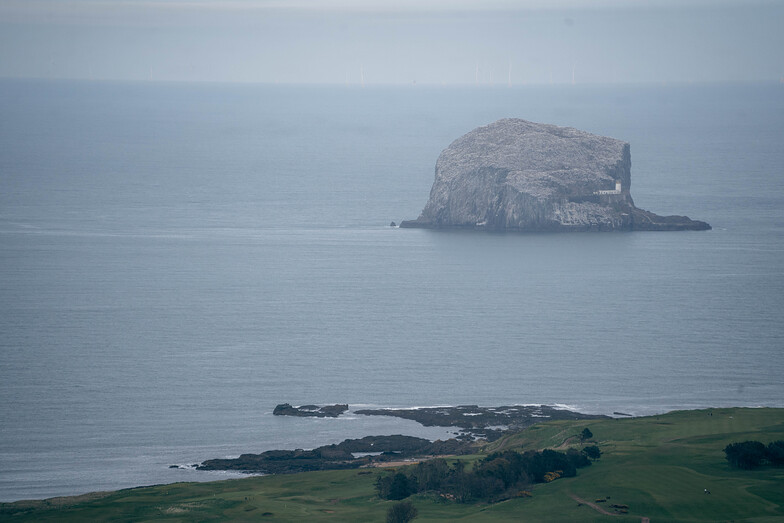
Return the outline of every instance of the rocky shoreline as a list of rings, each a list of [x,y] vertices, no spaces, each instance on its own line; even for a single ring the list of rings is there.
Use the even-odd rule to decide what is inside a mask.
[[[369,436],[359,439],[348,439],[338,444],[327,445],[310,450],[299,449],[293,450],[277,450],[267,451],[260,454],[244,454],[237,458],[207,460],[196,467],[199,470],[229,470],[253,473],[276,474],[323,470],[352,469],[425,456],[467,454],[475,449],[474,443],[452,439],[432,442],[427,439],[401,435],[391,436]]]
[[[392,461],[410,460],[441,455],[459,455],[475,452],[481,441],[493,441],[508,433],[519,431],[540,422],[550,420],[609,419],[609,416],[584,414],[544,405],[485,407],[471,405],[463,406],[428,407],[409,409],[362,409],[353,411],[354,414],[372,416],[391,416],[415,421],[425,426],[454,427],[459,429],[458,436],[445,441],[439,440],[432,442],[427,439],[401,435],[383,436],[369,436],[359,439],[348,439],[338,444],[321,446],[315,449],[273,450],[257,454],[244,454],[236,458],[207,460],[195,467],[199,470],[228,470],[252,473],[277,474],[321,470],[350,469],[380,465]],[[293,406],[287,403],[277,405],[272,414],[280,416],[309,417],[338,417],[349,410],[348,404]]]
[[[458,439],[472,440],[477,438],[493,441],[508,431],[519,431],[543,420],[606,419],[604,415],[589,415],[545,405],[517,405],[494,407],[485,407],[473,405],[394,409],[396,408],[367,409],[360,409],[352,412],[357,415],[380,416],[389,416],[416,421],[424,426],[455,427],[459,429]],[[297,407],[284,403],[275,407],[273,414],[283,416],[311,417],[337,417],[349,410],[348,404],[339,404],[322,406],[306,405]]]
[[[416,421],[425,426],[460,427],[459,439],[471,439],[480,438],[492,441],[511,431],[520,431],[536,423],[547,420],[604,419],[609,417],[600,415],[589,415],[544,405],[505,406],[495,407],[482,407],[474,405],[450,407],[431,407],[412,409],[366,409],[354,411],[356,414],[371,415],[392,416]]]

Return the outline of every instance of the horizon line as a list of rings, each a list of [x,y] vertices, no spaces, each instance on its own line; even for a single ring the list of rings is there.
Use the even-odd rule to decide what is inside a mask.
[[[0,81],[37,81],[99,83],[175,84],[218,84],[241,85],[286,86],[325,86],[362,89],[376,87],[460,87],[508,89],[531,87],[564,87],[626,85],[691,85],[732,84],[748,85],[755,84],[784,84],[784,76],[778,78],[739,80],[679,80],[657,81],[639,80],[617,81],[586,81],[580,82],[564,81],[548,82],[550,81],[508,83],[504,82],[492,82],[476,83],[471,81],[455,82],[414,81],[406,82],[353,82],[349,83],[337,81],[290,81],[248,80],[166,79],[154,80],[138,78],[97,78],[75,77],[23,76],[0,76]]]

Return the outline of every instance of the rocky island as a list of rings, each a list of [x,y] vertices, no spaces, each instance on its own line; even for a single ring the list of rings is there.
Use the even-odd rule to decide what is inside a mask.
[[[349,408],[347,404],[338,404],[322,406],[313,405],[293,406],[287,402],[276,406],[273,411],[273,415],[280,416],[315,417],[337,417],[347,411]]]
[[[588,231],[634,230],[656,231],[706,230],[711,228],[709,224],[682,216],[660,216],[636,207],[630,194],[631,178],[630,144],[620,140],[596,135],[575,129],[514,119],[503,119],[478,128],[453,141],[440,155],[436,163],[435,178],[427,204],[417,220],[402,221],[400,228],[463,228],[498,231]]]

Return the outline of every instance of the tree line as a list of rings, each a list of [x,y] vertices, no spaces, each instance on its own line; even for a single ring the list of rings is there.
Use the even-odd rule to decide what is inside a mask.
[[[442,458],[425,461],[397,473],[379,476],[375,486],[380,498],[392,500],[401,500],[415,493],[434,492],[454,501],[465,503],[480,501],[495,502],[514,497],[530,495],[524,490],[532,484],[549,482],[561,477],[575,477],[577,469],[592,464],[589,455],[597,459],[601,453],[595,444],[580,451],[573,449],[563,452],[551,450],[520,452],[510,450],[493,453],[475,463],[471,469],[467,470],[463,461],[457,461],[451,466]]]
[[[778,467],[784,465],[784,440],[778,440],[765,445],[758,441],[749,441],[732,443],[726,446],[724,450],[725,456],[731,466],[748,470],[754,469],[764,465],[770,465]]]

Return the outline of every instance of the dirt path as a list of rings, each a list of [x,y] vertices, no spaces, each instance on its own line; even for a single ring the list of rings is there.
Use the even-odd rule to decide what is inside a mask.
[[[409,460],[382,462],[374,462],[368,465],[368,467],[379,468],[395,467],[418,464],[418,463],[435,459],[442,459],[455,458],[457,455],[430,455],[428,456],[424,456],[420,458],[413,458]]]
[[[573,494],[569,494],[570,497],[579,503],[587,505],[602,514],[612,516],[617,516],[618,514],[613,513],[609,512],[598,505],[594,503],[585,500]]]
[[[369,467],[376,468],[386,468],[404,466],[417,464],[421,462],[421,460],[413,460],[409,461],[399,461],[379,462],[375,462],[369,465]]]
[[[614,516],[618,516],[621,514],[612,513],[604,509],[600,506],[596,504],[583,499],[575,495],[570,493],[569,496],[573,499],[578,502],[586,505],[592,508],[598,512],[605,515]],[[647,517],[641,517],[641,523],[650,523],[650,519]]]

